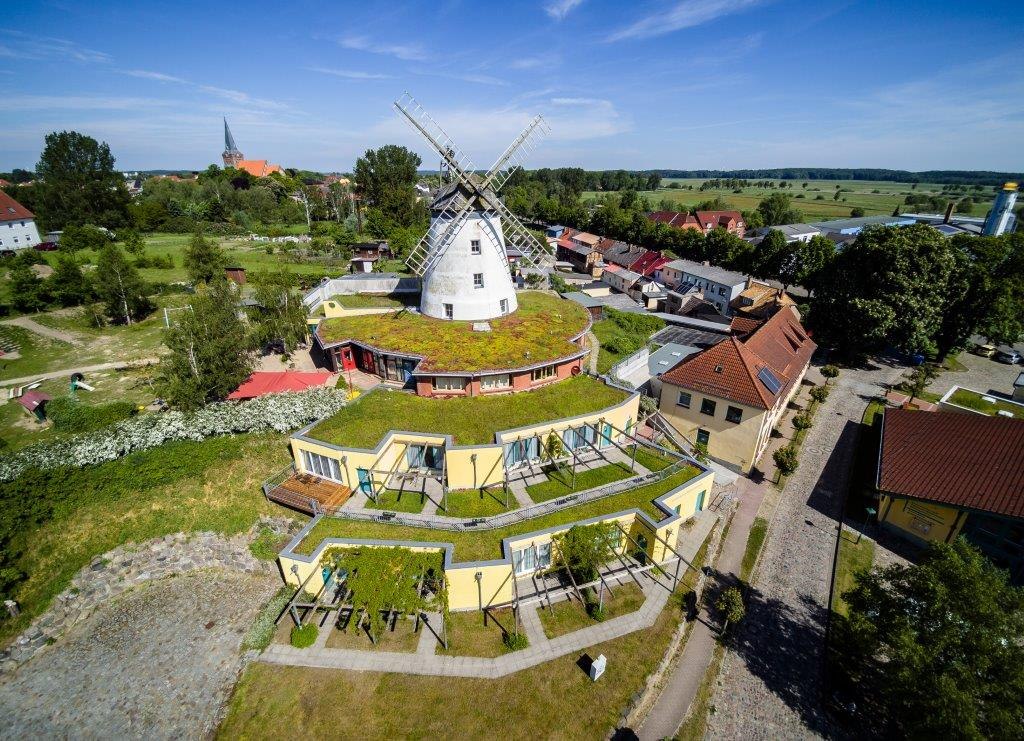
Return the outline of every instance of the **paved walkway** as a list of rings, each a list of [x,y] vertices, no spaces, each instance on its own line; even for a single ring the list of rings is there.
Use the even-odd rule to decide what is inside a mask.
[[[838,520],[845,497],[858,424],[868,399],[881,392],[881,384],[896,379],[903,369],[880,365],[867,370],[844,370],[828,400],[820,407],[802,448],[798,471],[790,478],[781,497],[748,599],[747,615],[734,634],[712,702],[716,712],[708,718],[708,737],[727,739],[776,738],[813,738],[828,734],[832,729],[820,706],[824,632]]]
[[[23,377],[0,380],[0,387],[22,385],[39,381],[67,377],[76,372],[85,374],[98,371],[113,370],[141,367],[158,363],[160,360],[157,356],[133,360],[108,362],[94,365],[73,367],[65,369],[47,372]]]
[[[78,336],[69,332],[52,328],[44,325],[27,316],[23,316],[1,321],[0,324],[13,325],[18,326],[39,335],[75,346],[83,346],[85,342]]]
[[[273,644],[260,656],[261,661],[278,664],[363,671],[380,671],[424,675],[493,678],[507,675],[651,626],[667,603],[671,588],[671,569],[667,569],[664,575],[658,576],[649,570],[642,575],[646,598],[639,610],[551,639],[546,639],[534,608],[524,608],[522,613],[530,646],[523,650],[493,658],[485,658],[402,653],[313,647],[300,649],[284,644]],[[694,527],[685,532],[678,551],[688,560],[692,560],[717,521],[717,516],[708,511],[697,519]],[[537,619],[535,626],[528,623]]]
[[[597,337],[592,331],[588,330],[586,335],[590,348],[590,354],[588,359],[589,367],[589,372],[593,375],[598,375],[598,360],[599,356],[600,342]]]
[[[637,731],[638,739],[654,741],[674,736],[693,702],[714,652],[718,630],[705,606],[694,623],[681,654],[659,697]],[[758,485],[745,478],[738,478],[733,488],[739,500],[739,506],[733,517],[716,566],[717,572],[738,577],[749,531],[765,494],[767,483]]]

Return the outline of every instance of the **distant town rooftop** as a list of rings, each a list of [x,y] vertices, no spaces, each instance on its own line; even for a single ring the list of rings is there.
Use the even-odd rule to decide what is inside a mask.
[[[572,342],[590,327],[590,315],[583,307],[554,295],[532,291],[517,293],[518,310],[506,316],[489,321],[490,331],[475,331],[474,322],[442,320],[409,311],[393,313],[323,319],[316,330],[322,346],[328,347],[352,341],[399,355],[423,358],[415,372],[436,372],[440,373],[498,371],[527,367],[576,356],[584,352]]]
[[[451,435],[456,445],[480,445],[494,443],[496,432],[514,429],[543,422],[589,414],[617,405],[629,397],[629,393],[588,376],[580,375],[536,390],[519,393],[442,399],[423,397],[404,392],[379,390],[370,393],[313,427],[305,436],[345,447],[372,450],[390,430]]]
[[[747,278],[744,274],[713,265],[706,265],[702,263],[683,259],[678,259],[665,264],[664,267],[693,275],[717,283],[727,285],[734,285],[745,282]]]

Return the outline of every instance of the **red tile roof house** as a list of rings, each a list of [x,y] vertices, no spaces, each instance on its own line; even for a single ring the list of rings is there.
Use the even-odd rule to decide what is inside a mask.
[[[884,414],[876,484],[879,494],[878,519],[885,527],[918,544],[937,541],[950,542],[960,535],[973,543],[996,564],[1009,570],[1012,581],[1024,584],[1024,420],[950,411],[928,412],[905,409],[887,409]]]
[[[787,306],[741,339],[734,335],[697,354],[690,356],[661,376],[662,384],[659,412],[687,441],[706,444],[709,456],[734,469],[748,474],[766,449],[770,435],[803,379],[816,346],[801,325],[798,311]]]
[[[33,213],[5,192],[0,191],[0,252],[14,251],[34,247],[42,241],[35,223]]]
[[[683,229],[689,228],[699,230],[706,234],[716,227],[721,227],[741,238],[745,234],[746,226],[741,213],[737,211],[698,211],[694,214],[665,211],[657,211],[648,214],[648,219],[676,228]]]

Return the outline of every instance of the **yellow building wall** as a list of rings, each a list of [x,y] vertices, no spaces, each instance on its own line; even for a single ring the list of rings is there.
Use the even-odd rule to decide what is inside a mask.
[[[446,453],[447,480],[450,489],[475,489],[485,486],[502,483],[504,479],[504,470],[503,448],[499,446],[487,446],[463,449],[449,449]]]
[[[956,508],[922,501],[890,497],[884,494],[880,498],[879,521],[899,529],[915,539],[930,542],[936,541],[945,542],[954,539],[959,533],[967,517],[961,517],[961,511]]]
[[[357,469],[361,468],[374,471],[400,472],[409,469],[405,453],[409,444],[443,445],[445,438],[439,435],[399,434],[390,436],[380,452],[362,451],[348,449],[341,451],[325,445],[293,437],[290,442],[295,466],[298,471],[307,472],[301,451],[307,451],[338,460],[344,482],[343,483],[353,489],[358,485]],[[374,473],[374,480],[383,484],[386,474]]]
[[[752,407],[687,389],[682,389],[666,381],[662,385],[659,410],[678,431],[690,441],[696,443],[698,428],[706,429],[710,434],[708,452],[711,457],[736,466],[744,473],[748,473],[756,460],[758,441],[765,423],[765,410]],[[743,412],[741,422],[736,424],[726,421],[725,416],[729,406],[740,408]],[[706,398],[716,401],[716,408],[714,417],[700,413],[702,401]],[[676,403],[680,390],[691,394],[690,408],[686,409]]]
[[[506,603],[513,600],[512,565],[503,564],[465,565],[454,565],[445,572],[448,591],[449,609],[455,611],[480,609],[481,604],[485,607],[489,605]],[[479,572],[481,578],[478,586],[476,576]]]
[[[322,304],[322,308],[325,318],[345,317],[393,313],[399,310],[399,307],[374,307],[352,308],[344,308],[338,302],[329,300]]]
[[[539,436],[543,437],[552,432],[560,432],[570,427],[578,427],[583,424],[597,425],[600,429],[600,421],[604,420],[621,430],[626,430],[627,424],[637,424],[639,409],[639,395],[634,395],[628,399],[620,406],[611,410],[582,416],[568,420],[564,419],[550,421],[533,426],[502,434],[499,439],[502,443]]]

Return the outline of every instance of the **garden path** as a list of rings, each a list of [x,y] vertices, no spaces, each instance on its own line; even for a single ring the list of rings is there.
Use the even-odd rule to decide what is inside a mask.
[[[588,361],[590,375],[598,376],[598,360],[599,356],[600,342],[596,335],[592,330],[588,330],[586,336],[590,350]]]
[[[86,374],[93,372],[108,370],[117,370],[129,368],[142,367],[155,364],[161,361],[159,357],[149,357],[140,359],[127,361],[116,361],[84,366],[79,366],[22,377],[0,380],[0,387],[23,385],[39,381],[67,377],[76,372]]]
[[[75,346],[83,346],[84,342],[81,337],[69,332],[49,327],[37,322],[28,316],[21,316],[11,319],[3,320],[0,324],[15,325],[34,333]]]

